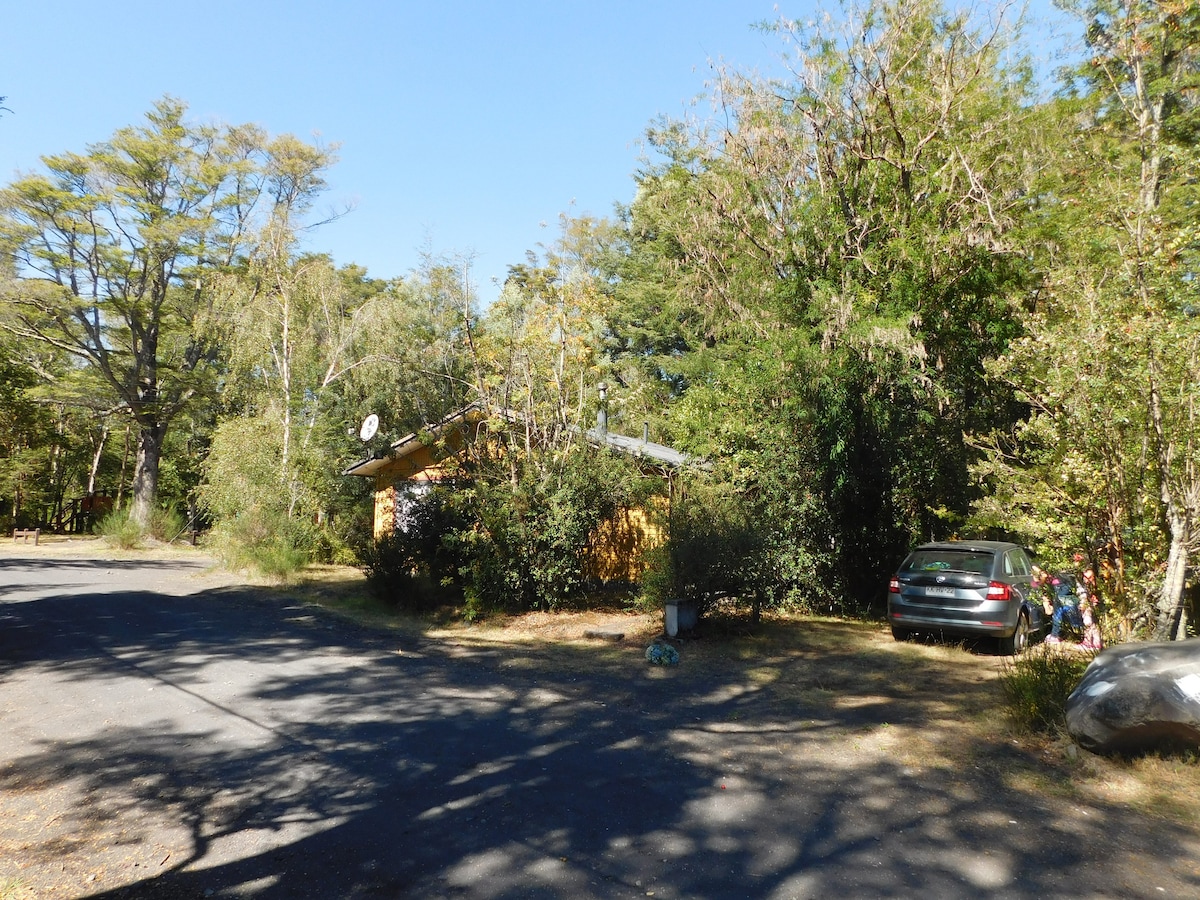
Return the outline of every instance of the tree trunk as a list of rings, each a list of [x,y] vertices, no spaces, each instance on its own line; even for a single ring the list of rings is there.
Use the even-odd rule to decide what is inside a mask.
[[[156,424],[142,424],[139,428],[132,492],[132,501],[130,509],[130,520],[144,529],[149,526],[157,491],[162,443],[165,428]]]
[[[1148,357],[1150,377],[1150,416],[1157,447],[1161,500],[1166,513],[1171,539],[1167,563],[1157,606],[1157,618],[1154,635],[1156,640],[1176,640],[1185,637],[1183,626],[1183,605],[1193,521],[1187,503],[1188,493],[1172,489],[1172,459],[1175,455],[1175,446],[1167,441],[1155,356],[1151,347]]]
[[[1157,618],[1154,636],[1155,640],[1163,641],[1183,639],[1185,619],[1183,615],[1187,571],[1189,558],[1188,549],[1190,534],[1186,518],[1174,510],[1170,516],[1171,542],[1166,569],[1157,606]]]
[[[96,444],[91,467],[89,473],[86,492],[88,496],[94,495],[96,488],[96,482],[103,452],[109,433],[109,427],[106,423],[102,427],[100,436]]]
[[[124,502],[129,453],[130,435],[130,425],[128,422],[125,428],[121,463],[114,509],[122,509],[124,506]]]

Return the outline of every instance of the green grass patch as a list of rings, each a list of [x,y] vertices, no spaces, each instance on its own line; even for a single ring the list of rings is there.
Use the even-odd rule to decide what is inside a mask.
[[[307,535],[302,527],[281,511],[258,508],[252,508],[236,516],[220,521],[210,533],[206,544],[227,567],[236,571],[251,571],[276,584],[286,585],[297,582],[312,559]]]

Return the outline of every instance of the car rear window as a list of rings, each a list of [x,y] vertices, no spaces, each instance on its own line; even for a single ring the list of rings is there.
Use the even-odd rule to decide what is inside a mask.
[[[992,569],[993,553],[985,551],[936,550],[916,550],[906,562],[902,571],[908,573],[944,571],[958,571],[979,574],[989,574]]]

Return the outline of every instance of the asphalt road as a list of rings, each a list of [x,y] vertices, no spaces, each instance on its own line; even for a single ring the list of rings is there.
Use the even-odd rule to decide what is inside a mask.
[[[1118,806],[1062,807],[1011,781],[1010,748],[981,747],[968,770],[952,773],[914,764],[896,743],[923,724],[907,707],[870,697],[848,698],[844,721],[831,718],[829,709],[786,707],[755,679],[688,670],[639,667],[624,679],[582,676],[581,649],[564,646],[562,676],[523,666],[519,653],[491,653],[361,630],[206,576],[196,563],[44,559],[35,552],[0,560],[0,890],[17,897],[477,898],[1200,897],[1197,832],[1150,821]]]

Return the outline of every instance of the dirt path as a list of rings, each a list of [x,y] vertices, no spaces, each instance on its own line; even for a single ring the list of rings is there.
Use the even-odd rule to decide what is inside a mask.
[[[879,628],[819,621],[763,630],[735,641],[696,640],[683,644],[678,668],[650,668],[641,657],[644,633],[620,643],[583,640],[584,619],[558,619],[556,641],[542,643],[487,629],[448,629],[433,636],[371,632],[209,569],[203,557],[106,559],[30,551],[0,553],[0,900],[82,897],[884,897],[1177,897],[1200,895],[1200,845],[1194,825],[1140,812],[1121,797],[1132,781],[1082,793],[1058,747],[1014,742],[998,724],[997,658],[954,649],[894,644]],[[632,636],[648,622],[633,617],[624,621]]]

